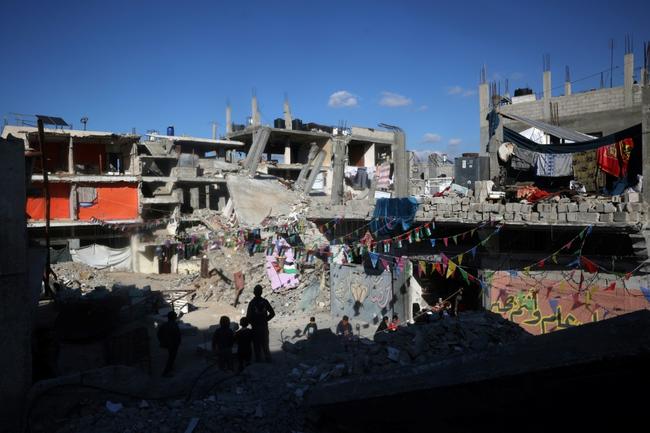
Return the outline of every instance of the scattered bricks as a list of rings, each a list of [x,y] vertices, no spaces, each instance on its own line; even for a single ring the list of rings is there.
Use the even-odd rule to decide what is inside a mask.
[[[557,222],[563,223],[567,221],[567,214],[565,213],[558,213],[557,216]]]
[[[560,203],[559,205],[558,203],[558,209],[557,207],[558,212],[563,213],[569,212],[568,211],[568,204],[564,203]]]
[[[608,223],[612,223],[613,221],[613,213],[601,213],[600,216],[600,222]]]
[[[590,208],[591,208],[590,203],[586,202],[583,202],[579,204],[579,212],[584,213],[589,212]]]
[[[628,222],[629,214],[625,212],[615,212],[613,215],[613,221],[616,222]]]
[[[639,193],[635,192],[626,192],[624,196],[624,201],[630,203],[637,203],[640,201],[640,197]]]
[[[598,222],[599,220],[599,216],[600,214],[593,212],[579,212],[578,215],[578,220],[582,222]]]
[[[578,213],[576,212],[570,212],[566,214],[566,221],[569,222],[577,222]]]
[[[569,203],[567,206],[567,211],[570,212],[578,212],[579,209],[578,204],[574,203]]]
[[[611,203],[606,203],[604,206],[604,210],[603,208],[604,213],[612,213],[616,211],[616,207]]]

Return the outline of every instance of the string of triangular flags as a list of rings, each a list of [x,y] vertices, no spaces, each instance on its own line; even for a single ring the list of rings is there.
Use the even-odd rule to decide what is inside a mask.
[[[95,217],[91,217],[90,220],[91,222],[107,229],[125,232],[133,232],[147,230],[158,227],[163,225],[167,225],[172,219],[168,218],[162,219],[149,220],[145,222],[125,223],[116,223],[103,220]]]

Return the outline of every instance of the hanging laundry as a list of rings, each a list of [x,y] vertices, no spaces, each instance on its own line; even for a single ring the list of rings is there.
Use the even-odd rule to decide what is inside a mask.
[[[556,177],[571,176],[573,173],[573,163],[572,154],[546,154],[538,153],[536,157],[536,172],[537,176],[546,177]]]
[[[629,162],[634,145],[634,140],[631,138],[625,138],[611,145],[598,148],[597,152],[598,158],[598,164],[603,171],[619,178],[627,176],[627,171]]]
[[[593,192],[600,191],[605,185],[605,175],[603,171],[599,169],[598,162],[598,155],[596,150],[589,150],[591,151],[582,152],[573,154],[573,171],[575,180],[585,186],[586,192]]]
[[[376,185],[377,189],[384,190],[388,190],[390,187],[390,162],[383,162],[377,169],[377,181]]]

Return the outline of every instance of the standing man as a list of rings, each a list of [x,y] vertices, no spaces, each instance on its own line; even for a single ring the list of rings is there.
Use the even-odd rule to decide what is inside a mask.
[[[157,335],[161,347],[168,349],[168,356],[163,375],[165,377],[171,377],[174,363],[181,340],[181,335],[180,330],[176,321],[177,317],[175,312],[172,311],[167,314],[168,321],[159,327]]]
[[[254,292],[255,297],[249,303],[246,316],[251,324],[253,333],[253,343],[256,362],[262,362],[262,352],[264,352],[264,357],[266,362],[271,362],[271,357],[269,345],[269,335],[268,322],[276,315],[269,302],[261,296],[263,289],[261,285],[255,285]]]

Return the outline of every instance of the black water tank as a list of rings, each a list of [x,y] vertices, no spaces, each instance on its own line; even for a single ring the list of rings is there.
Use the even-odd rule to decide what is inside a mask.
[[[533,93],[532,89],[528,88],[517,88],[516,90],[515,88],[514,95],[515,97],[529,95],[533,94]]]
[[[292,122],[292,129],[295,130],[302,130],[303,128],[303,123],[301,119],[293,119]]]
[[[276,118],[274,121],[274,128],[280,129],[284,129],[285,127],[285,120],[281,118]]]

